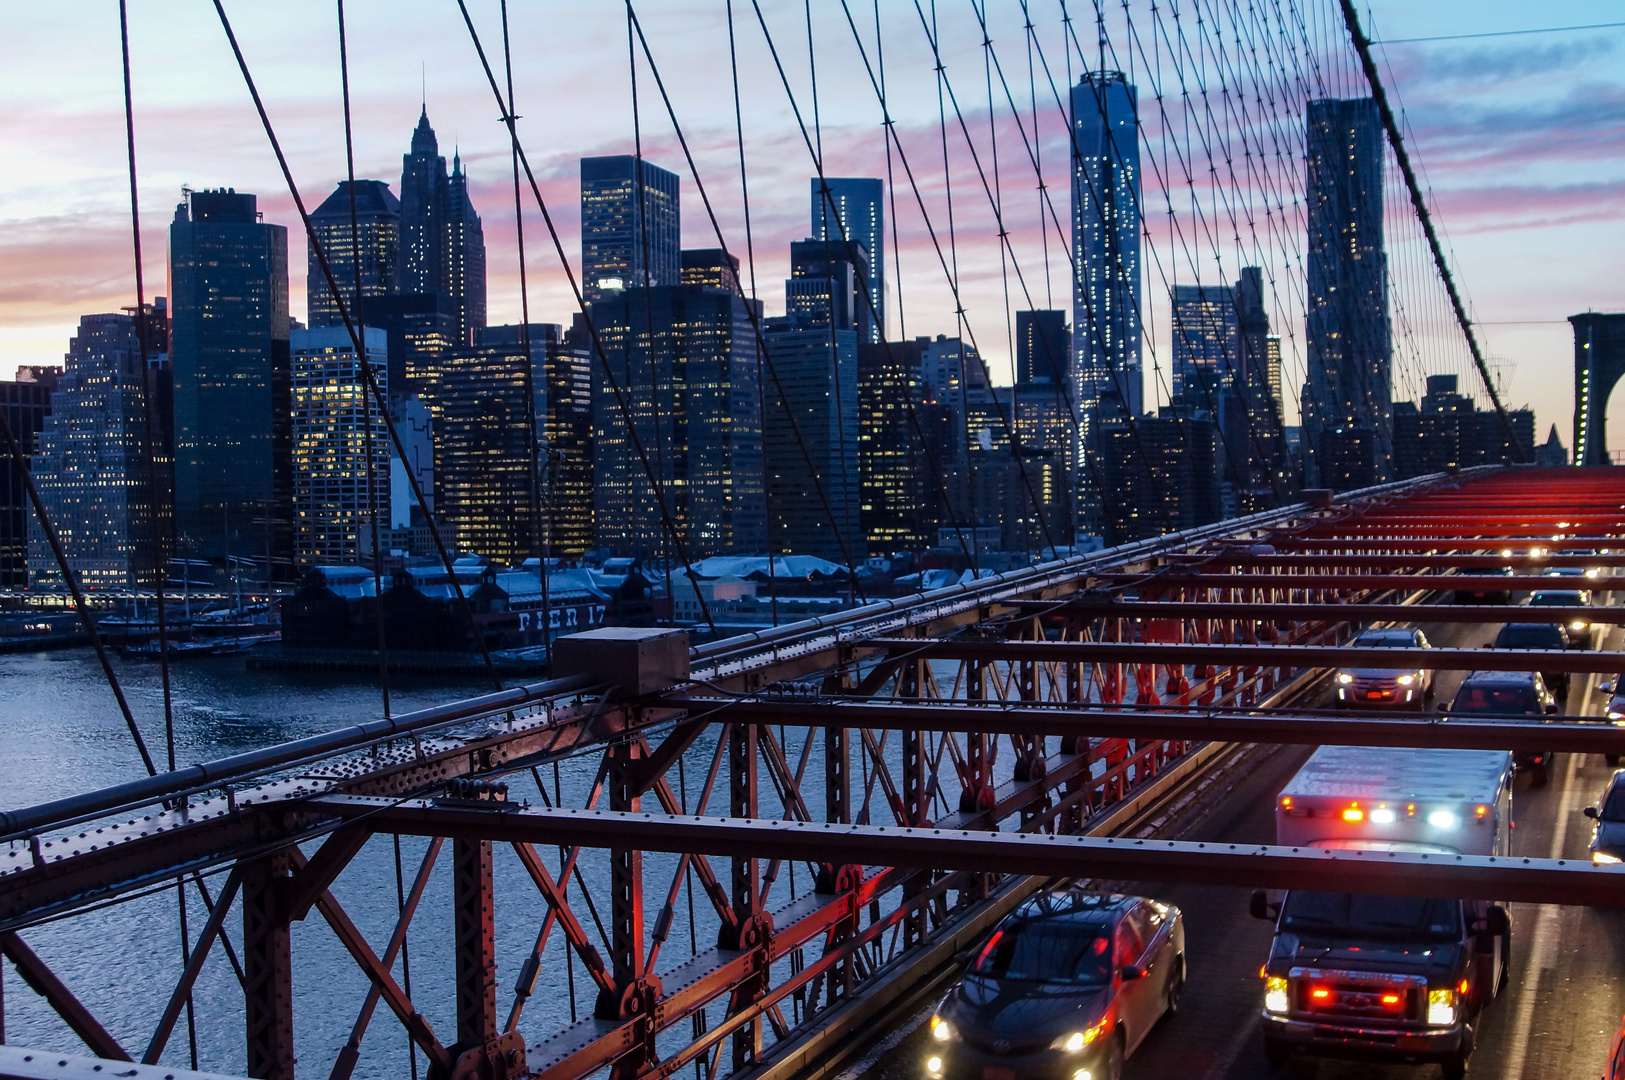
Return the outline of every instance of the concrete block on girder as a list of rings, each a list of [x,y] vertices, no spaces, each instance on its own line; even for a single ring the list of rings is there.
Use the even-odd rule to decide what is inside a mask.
[[[622,695],[645,695],[670,688],[689,679],[689,636],[686,631],[663,628],[601,627],[592,630],[559,638],[555,643],[553,657],[555,678],[587,674],[596,681],[615,684]]]

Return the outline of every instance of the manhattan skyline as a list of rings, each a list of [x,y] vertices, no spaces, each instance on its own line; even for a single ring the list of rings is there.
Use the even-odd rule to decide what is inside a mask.
[[[1604,31],[1499,40],[1392,45],[1385,56],[1464,289],[1477,309],[1488,354],[1514,362],[1503,396],[1555,419],[1569,412],[1567,381],[1542,377],[1569,361],[1567,313],[1625,307],[1617,282],[1625,193],[1617,118],[1625,93],[1610,58],[1625,36]],[[0,142],[21,168],[0,184],[1,249],[31,271],[0,280],[0,356],[5,363],[57,363],[79,315],[132,303],[115,25],[81,42],[93,71],[60,99],[40,93],[50,82],[31,56],[48,55],[61,30],[45,15],[23,13],[20,34],[35,45],[0,80],[12,98],[33,105],[0,122]],[[305,262],[304,239],[216,25],[201,17],[176,25],[137,12],[131,29],[149,295],[163,294],[162,229],[182,183],[259,192],[267,222],[289,226],[289,264]],[[519,320],[507,143],[459,26],[436,9],[410,31],[364,8],[351,15],[358,178],[398,179],[401,133],[417,118],[424,84],[444,149],[461,154],[490,245],[491,323]],[[579,157],[633,151],[624,48],[616,26],[560,12],[547,17],[577,35],[567,57],[545,65],[536,59],[542,23],[515,21],[515,62],[521,133],[573,264],[580,246],[574,207]],[[310,8],[296,44],[283,22],[245,9],[233,14],[308,206],[314,208],[343,175],[336,50],[326,12]],[[810,163],[755,26],[736,15],[742,72],[758,89],[743,100],[758,292],[770,311],[781,309],[782,253],[804,236]],[[702,15],[647,12],[651,38],[732,250],[745,254],[726,62],[726,24],[708,8]],[[884,146],[875,132],[878,112],[845,27],[818,20],[823,147],[828,175],[885,176]],[[1008,379],[1010,360],[992,222],[960,141],[952,172],[963,293],[972,330],[997,379]],[[934,217],[945,211],[940,156],[930,164],[938,119],[928,50],[901,8],[883,5],[893,112]],[[906,182],[894,180],[908,333],[954,333],[953,304]],[[1010,307],[1067,307],[1067,268],[1054,250],[1046,275],[1029,173],[1008,182],[1006,214],[1033,293],[1031,306],[1014,296]],[[573,306],[536,214],[526,199],[532,319],[567,320]],[[977,108],[981,56],[972,19],[944,23],[943,55],[978,139],[986,139],[986,107]],[[698,196],[652,88],[641,103],[644,156],[680,175],[685,202]],[[1424,13],[1378,5],[1373,36],[1397,38],[1458,30],[1445,7]],[[1493,4],[1473,9],[1484,31],[1593,20],[1607,13],[1586,4],[1548,21]],[[1164,370],[1170,361],[1165,293],[1146,267],[1146,326]],[[1503,147],[1490,155],[1459,133],[1516,127],[1524,156]],[[1051,188],[1065,185],[1064,131],[1046,131],[1043,154]],[[716,246],[703,213],[684,223],[683,247]],[[999,125],[1002,154],[1024,168],[1017,131],[1004,112]],[[794,36],[798,25],[788,7],[764,7],[776,36]],[[993,34],[1013,65],[1020,36],[994,14]],[[1163,398],[1148,343],[1146,406]],[[1302,313],[1271,310],[1278,326],[1296,325],[1301,365]],[[790,70],[799,99],[808,97],[807,72]],[[297,276],[288,297],[293,311],[306,308]],[[1298,381],[1288,339],[1286,383]],[[557,93],[570,109],[543,107]],[[1534,284],[1520,266],[1543,270]],[[1182,266],[1176,280],[1198,284]]]

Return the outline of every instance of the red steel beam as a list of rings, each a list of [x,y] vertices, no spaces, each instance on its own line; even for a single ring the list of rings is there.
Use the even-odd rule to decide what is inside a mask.
[[[1594,592],[1625,592],[1625,576],[1590,579],[1555,579],[1549,576],[1516,575],[1510,576],[1481,575],[1317,573],[1199,573],[1178,568],[1159,573],[1104,572],[1092,577],[1099,582],[1146,587],[1312,589],[1438,591],[1534,591],[1545,588],[1563,588],[1559,581]],[[1573,584],[1583,580],[1585,585]]]
[[[1025,660],[1054,663],[1097,662],[1101,663],[1214,664],[1265,667],[1335,668],[1340,667],[1457,670],[1531,671],[1585,673],[1616,673],[1625,670],[1625,652],[1580,650],[1413,648],[1205,643],[1099,642],[953,639],[945,640],[876,638],[853,643],[860,647],[881,649],[915,658],[1009,662]]]
[[[1409,567],[1449,567],[1472,568],[1489,566],[1538,571],[1558,567],[1592,568],[1625,566],[1625,551],[1609,556],[1562,555],[1530,557],[1525,555],[1501,556],[1497,551],[1483,554],[1437,553],[1415,552],[1407,554],[1355,551],[1255,553],[1242,549],[1202,557],[1204,566],[1269,566],[1318,568],[1333,566],[1366,567],[1381,569],[1397,569]],[[1338,546],[1333,540],[1326,547]]]
[[[839,724],[876,730],[918,729],[1034,737],[1055,736],[1156,740],[1249,742],[1297,745],[1333,744],[1405,748],[1441,748],[1580,753],[1625,754],[1625,729],[1598,721],[1531,720],[1464,715],[1401,714],[1397,716],[1192,711],[1179,709],[1112,709],[1016,702],[975,704],[964,701],[781,700],[770,698],[730,702],[720,698],[696,697],[666,700],[702,711],[725,706],[735,721],[798,725]]]
[[[1202,601],[1122,600],[1099,596],[1082,596],[1076,599],[1049,601],[1036,600],[1004,601],[1001,606],[1014,607],[1024,614],[1080,614],[1092,617],[1143,619],[1194,619],[1319,622],[1486,623],[1519,622],[1538,612],[1541,621],[1566,622],[1581,620],[1600,625],[1625,625],[1625,607],[1543,607],[1536,609],[1513,605],[1420,605],[1352,603],[1295,603]]]
[[[430,800],[393,801],[387,798],[332,796],[316,800],[326,810],[348,816],[367,815],[378,830],[430,836],[486,837],[504,842],[577,845],[606,849],[635,845],[646,851],[752,857],[768,850],[785,859],[1014,874],[1461,898],[1496,897],[1503,901],[1625,908],[1625,868],[1597,866],[1585,861],[1314,849],[1013,832],[706,817],[521,806],[499,812],[438,805]]]

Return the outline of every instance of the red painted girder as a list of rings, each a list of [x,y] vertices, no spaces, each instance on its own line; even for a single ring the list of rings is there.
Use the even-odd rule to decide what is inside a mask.
[[[1479,551],[1495,555],[1509,547],[1519,552],[1533,546],[1552,547],[1550,536],[1463,538],[1444,538],[1420,536],[1399,537],[1363,536],[1279,537],[1265,542],[1279,551],[1339,550],[1346,551],[1408,551],[1412,550],[1442,552]],[[1553,555],[1550,559],[1569,558],[1581,559],[1593,565],[1619,565],[1625,562],[1625,553],[1607,556]],[[1564,544],[1593,544],[1598,547],[1606,547],[1620,541],[1600,538],[1565,539]]]
[[[880,649],[915,658],[1007,662],[1024,660],[1053,663],[1099,662],[1103,663],[1210,664],[1267,667],[1337,668],[1344,667],[1400,669],[1413,666],[1434,670],[1540,671],[1582,673],[1616,673],[1625,670],[1625,652],[1580,650],[1486,649],[1436,648],[1424,649],[1336,646],[1197,643],[1037,641],[956,639],[938,640],[873,638],[852,643],[858,647]]]
[[[383,799],[370,799],[376,829],[431,836],[491,835],[500,840],[605,848],[635,846],[647,851],[688,852],[728,857],[778,857],[815,861],[1092,878],[1464,898],[1491,896],[1514,902],[1625,907],[1625,868],[1594,866],[1588,861],[1364,852],[1065,835],[735,819],[526,806],[496,813],[415,800],[392,804]]]
[[[1189,572],[1184,567],[1171,567],[1158,573],[1135,573],[1115,572],[1092,575],[1097,581],[1142,587],[1237,589],[1355,590],[1376,591],[1534,591],[1545,588],[1582,588],[1594,592],[1625,592],[1625,576],[1584,579],[1526,575],[1511,576],[1414,574],[1238,573],[1212,573]]]
[[[1242,550],[1217,553],[1203,560],[1203,566],[1279,566],[1284,568],[1338,566],[1396,569],[1411,567],[1480,568],[1487,564],[1534,571],[1559,567],[1625,567],[1625,550],[1608,556],[1562,555],[1532,557],[1525,555],[1502,557],[1498,550],[1481,554],[1432,554],[1420,551],[1405,554],[1352,551],[1347,552],[1323,551],[1314,553],[1282,552],[1271,554],[1253,554]],[[1327,542],[1326,547],[1334,547],[1336,542]]]
[[[1425,605],[1347,603],[1233,602],[1216,601],[1116,600],[1109,597],[1082,596],[1069,601],[1005,601],[1000,604],[1030,614],[1083,614],[1093,617],[1116,617],[1138,619],[1210,619],[1256,621],[1330,622],[1475,623],[1492,624],[1525,620],[1537,609],[1543,621],[1560,622],[1582,620],[1601,625],[1625,625],[1625,607],[1543,607],[1536,609],[1520,606],[1494,605]]]
[[[1625,752],[1625,729],[1599,721],[1537,720],[1460,715],[1438,716],[1413,713],[1348,715],[1273,713],[1168,708],[1116,709],[1011,702],[980,704],[964,702],[823,700],[807,701],[759,700],[733,703],[728,711],[743,720],[814,726],[833,723],[882,730],[915,729],[1025,736],[1078,736],[1199,742],[1211,740],[1297,745],[1339,744],[1384,747],[1476,749],[1616,754]],[[686,704],[698,711],[719,707],[719,698],[667,699],[670,704]]]

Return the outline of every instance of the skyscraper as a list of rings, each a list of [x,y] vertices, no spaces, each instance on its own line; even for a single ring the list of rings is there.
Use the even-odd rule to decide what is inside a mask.
[[[588,303],[596,303],[625,288],[675,286],[681,281],[680,215],[679,180],[676,174],[643,159],[641,171],[634,155],[581,158],[580,165],[583,294]]]
[[[883,339],[885,330],[885,282],[883,181],[877,178],[826,178],[822,183],[817,176],[810,179],[811,208],[810,237],[822,241],[849,241],[861,244],[867,260],[864,270],[868,298],[872,299],[873,310],[866,319],[859,316],[860,342],[877,343]],[[864,288],[857,287],[860,302],[864,301]]]
[[[1391,459],[1391,348],[1383,225],[1383,133],[1375,103],[1370,98],[1310,100],[1306,119],[1308,256],[1306,272],[1306,332],[1308,377],[1303,415],[1306,472],[1316,484],[1347,491],[1386,479]]]
[[[456,310],[443,295],[412,293],[370,299],[366,306],[367,325],[384,330],[388,344],[388,384],[391,397],[399,399],[414,395],[431,396],[438,385],[445,354],[457,343]]]
[[[290,338],[294,546],[296,562],[302,570],[318,564],[352,563],[371,553],[372,517],[376,512],[381,541],[391,527],[390,446],[385,419],[369,395],[349,330],[341,326],[291,331]],[[376,328],[359,326],[368,360],[387,397],[387,334]]]
[[[664,492],[666,507],[692,559],[730,552],[760,552],[767,544],[757,343],[745,304],[757,304],[733,292],[698,284],[612,290],[594,304],[592,315],[613,375],[631,412],[633,427]],[[596,545],[647,559],[679,559],[664,534],[659,506],[615,395],[599,365],[594,364],[594,524]]]
[[[1015,380],[1018,385],[1025,385],[1040,381],[1066,384],[1071,370],[1071,336],[1064,311],[1052,310],[1016,311],[1016,339]]]
[[[171,361],[174,379],[175,499],[177,533],[183,554],[205,558],[248,557],[269,550],[278,573],[287,574],[292,558],[291,505],[292,501],[287,236],[285,227],[259,222],[255,195],[221,190],[193,192],[178,206],[170,230]]]
[[[867,254],[857,241],[843,242],[837,239],[809,239],[791,243],[791,277],[785,283],[786,311],[800,317],[809,326],[823,326],[857,332],[859,342],[875,340],[871,318],[862,290],[867,271]]]
[[[147,466],[144,365],[135,317],[128,314],[84,315],[67,353],[64,373],[58,378],[31,468],[32,478],[77,579],[91,587],[126,588],[149,586],[154,562],[154,527]],[[61,583],[60,569],[38,520],[29,514],[28,569],[33,584]],[[158,431],[154,431],[154,452],[163,454]]]
[[[1283,422],[1283,403],[1281,394],[1279,337],[1270,333],[1270,323],[1264,299],[1262,268],[1244,266],[1233,291],[1236,314],[1239,352],[1236,364],[1237,385],[1251,413],[1257,416],[1274,417],[1277,424]]]
[[[9,464],[0,470],[0,588],[25,587],[28,583],[28,546],[29,522],[34,516],[24,485],[15,468]],[[42,430],[51,409],[51,396],[60,368],[19,368],[17,381],[0,381],[0,408],[21,448],[32,459],[38,433]]]
[[[447,188],[447,229],[444,292],[455,311],[457,339],[460,343],[478,339],[487,322],[486,254],[482,222],[472,205],[468,192],[467,176],[461,165],[459,156],[454,155],[453,169]]]
[[[445,159],[439,153],[436,135],[428,120],[425,105],[413,134],[409,153],[404,156],[400,190],[400,231],[399,288],[402,293],[443,293],[448,185]]]
[[[1137,123],[1137,90],[1121,72],[1087,72],[1070,92],[1072,168],[1071,203],[1074,262],[1073,301],[1074,383],[1083,455],[1101,455],[1109,449],[1099,436],[1102,423],[1140,415],[1143,405],[1139,202],[1141,185]],[[1078,470],[1080,523],[1087,531],[1100,532],[1103,522],[1102,495],[1092,478],[1102,475],[1099,467]],[[1116,439],[1110,445],[1119,453],[1128,445]]]
[[[546,342],[546,456],[542,473],[543,495],[552,553],[566,557],[576,557],[592,546],[594,473],[593,436],[593,359],[591,339],[582,316],[578,311],[569,330]]]
[[[368,299],[396,294],[400,251],[400,203],[384,181],[359,180],[354,183],[356,239],[359,252],[361,296]],[[341,181],[334,192],[310,215],[311,226],[321,246],[353,325],[360,326],[367,316],[355,299],[356,253],[352,251],[350,181]],[[308,252],[307,287],[307,325],[312,328],[344,325],[313,245]]]
[[[452,311],[457,346],[469,345],[486,323],[486,269],[482,224],[468,197],[467,179],[457,158],[450,176],[424,109],[414,133],[410,152],[403,157],[400,206],[400,233],[399,292],[411,294],[437,294],[445,298]]]
[[[1119,72],[1090,72],[1071,90],[1072,160],[1072,225],[1075,260],[1073,320],[1079,400],[1092,415],[1105,391],[1115,391],[1131,415],[1142,412],[1141,345],[1141,284],[1139,206],[1141,184],[1137,124],[1137,89]]]
[[[870,344],[860,342],[857,351],[858,409],[858,456],[860,479],[860,522],[870,552],[917,551],[929,545],[937,520],[939,482],[914,423],[928,431],[946,424],[931,424],[941,411],[928,416],[922,397],[921,363],[926,338],[903,342]],[[909,420],[911,403],[915,421]]]
[[[764,336],[774,375],[764,375],[764,452],[767,476],[770,552],[815,555],[843,565],[860,563],[866,556],[859,509],[859,425],[857,371],[857,333],[851,329],[820,325],[794,313],[764,321]]]
[[[1174,398],[1188,397],[1198,403],[1217,402],[1219,396],[1236,385],[1236,364],[1239,353],[1237,314],[1233,292],[1229,287],[1176,284],[1172,286],[1172,394]]]
[[[536,463],[532,455],[545,445],[546,391],[545,363],[549,340],[557,341],[557,325],[530,324],[524,336],[519,326],[486,327],[478,344],[449,353],[437,398],[435,479],[437,512],[444,535],[459,551],[478,553],[499,562],[517,564],[537,551],[532,512]],[[536,399],[526,404],[527,386]],[[529,426],[533,421],[539,429],[533,438]],[[522,344],[528,335],[529,356]]]

